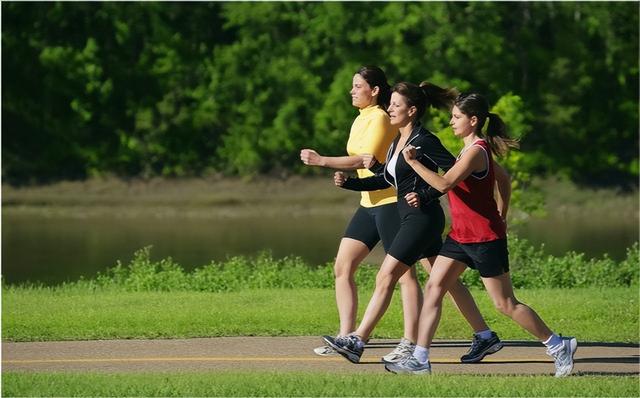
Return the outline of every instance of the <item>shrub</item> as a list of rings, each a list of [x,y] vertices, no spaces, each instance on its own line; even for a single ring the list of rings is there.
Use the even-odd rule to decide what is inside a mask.
[[[236,256],[222,262],[213,262],[188,273],[170,258],[154,262],[151,258],[151,246],[136,251],[129,265],[125,266],[118,262],[116,266],[99,275],[93,280],[82,280],[65,284],[65,287],[115,289],[131,291],[191,291],[226,292],[247,289],[280,288],[334,288],[333,264],[329,262],[318,266],[311,266],[299,257],[285,257],[277,260],[268,252],[263,252],[255,257]],[[583,253],[569,252],[563,256],[558,257],[544,254],[544,247],[534,247],[526,240],[513,237],[509,242],[511,274],[514,288],[555,288],[635,286],[639,285],[640,263],[639,247],[637,242],[627,250],[627,258],[618,263],[607,256],[600,259],[587,259]],[[378,267],[368,264],[362,264],[356,274],[357,283],[364,288],[373,287]],[[462,276],[463,282],[470,287],[482,287],[482,282],[477,272],[468,269]],[[428,276],[422,269],[418,275],[422,284]]]

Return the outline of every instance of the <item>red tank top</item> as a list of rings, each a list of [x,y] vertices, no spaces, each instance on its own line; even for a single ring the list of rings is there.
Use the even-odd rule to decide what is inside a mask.
[[[486,171],[479,174],[473,173],[448,192],[452,225],[449,236],[456,241],[462,243],[475,243],[491,241],[506,238],[506,226],[499,214],[494,197],[495,178],[491,152],[487,142],[481,139],[471,144],[482,148],[485,154],[488,166]],[[459,159],[464,152],[460,152]]]

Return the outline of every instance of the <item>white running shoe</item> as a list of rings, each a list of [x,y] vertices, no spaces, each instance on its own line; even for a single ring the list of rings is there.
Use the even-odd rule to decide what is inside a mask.
[[[396,363],[389,363],[385,364],[385,369],[391,373],[400,374],[425,375],[431,374],[431,366],[429,361],[422,363],[418,361],[419,360],[412,355],[410,357],[406,358],[400,362]]]
[[[408,339],[402,338],[399,344],[395,348],[392,352],[382,357],[382,361],[386,363],[396,363],[401,361],[406,358],[411,357],[415,349],[415,344]]]
[[[569,375],[573,369],[574,363],[574,356],[577,349],[577,340],[572,337],[562,337],[562,343],[559,347],[551,349],[547,349],[547,354],[551,356],[555,359],[555,366],[556,370],[555,377],[564,377]]]
[[[335,355],[338,353],[331,347],[326,345],[315,348],[314,350],[313,350],[316,355],[323,356],[328,356]]]

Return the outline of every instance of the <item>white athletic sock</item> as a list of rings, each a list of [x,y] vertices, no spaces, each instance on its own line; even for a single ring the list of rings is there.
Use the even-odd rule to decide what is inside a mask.
[[[552,333],[552,334],[547,340],[543,342],[544,345],[550,349],[560,346],[562,343],[563,345],[562,338],[554,333]]]
[[[428,361],[429,355],[429,349],[421,346],[416,345],[413,355],[419,362],[424,364]]]
[[[492,333],[491,329],[487,329],[476,333],[476,334],[479,338],[483,340],[487,340],[491,338],[492,337]]]

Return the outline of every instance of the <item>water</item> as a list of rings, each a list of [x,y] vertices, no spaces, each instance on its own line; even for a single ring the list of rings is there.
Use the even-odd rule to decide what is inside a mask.
[[[127,218],[94,217],[87,219],[62,218],[44,218],[20,215],[3,217],[2,240],[2,274],[7,283],[38,280],[47,284],[93,276],[98,272],[115,265],[118,260],[126,264],[131,260],[135,251],[152,244],[152,259],[171,257],[187,270],[238,255],[251,255],[267,249],[277,258],[292,255],[301,256],[311,264],[319,264],[331,260],[336,250],[345,220],[339,218],[316,217],[317,219],[280,217],[201,219],[167,217]]]
[[[333,261],[341,235],[350,217],[348,213],[340,212],[334,215],[297,215],[288,213],[241,217],[183,217],[178,213],[162,216],[149,216],[119,217],[107,214],[83,216],[48,216],[3,210],[2,227],[2,275],[6,283],[39,282],[50,284],[76,280],[81,277],[90,278],[121,261],[127,265],[135,251],[151,244],[153,260],[171,257],[188,270],[236,255],[252,255],[262,250],[270,250],[275,257],[294,255],[302,257],[311,265]],[[601,257],[605,252],[615,259],[625,258],[625,249],[638,240],[637,218],[617,219],[608,217],[552,216],[511,228],[521,237],[527,238],[535,245],[545,244],[545,252],[559,256],[570,250],[586,253],[589,257]],[[382,249],[376,248],[365,261],[379,264],[383,256]]]

